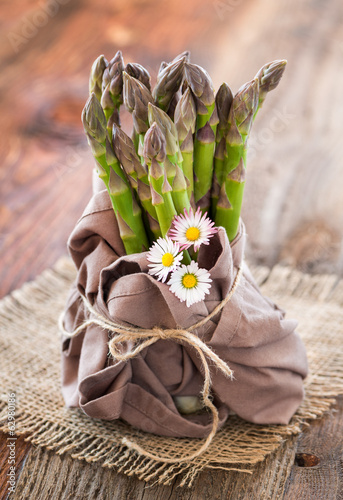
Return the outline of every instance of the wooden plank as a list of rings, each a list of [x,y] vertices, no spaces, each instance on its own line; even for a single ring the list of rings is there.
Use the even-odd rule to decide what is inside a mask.
[[[284,500],[288,500],[299,499],[303,500],[322,499],[337,499],[342,498],[343,488],[342,460],[343,438],[343,398],[342,396],[337,399],[337,404],[334,410],[322,420],[313,422],[309,428],[299,437],[297,451],[296,462],[291,471],[285,489]]]
[[[10,451],[8,444],[14,441],[8,441],[8,436],[0,431],[0,498],[6,498],[9,492],[9,488],[10,486],[8,482],[10,478],[9,476],[10,472],[10,468],[12,464],[9,457]],[[27,455],[29,450],[33,448],[30,443],[25,442],[25,437],[21,436],[16,440],[15,445],[15,471],[16,479],[19,477]]]

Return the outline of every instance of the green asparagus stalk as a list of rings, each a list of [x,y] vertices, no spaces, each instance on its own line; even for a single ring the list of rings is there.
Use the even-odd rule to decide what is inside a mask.
[[[105,114],[108,124],[108,132],[111,137],[112,126],[114,122],[120,126],[119,110],[120,106],[123,102],[123,79],[122,72],[123,74],[124,63],[121,52],[118,51],[104,71],[102,81],[102,89],[101,104]]]
[[[183,160],[182,164],[182,168],[187,181],[188,186],[187,190],[190,201],[191,201],[194,187],[193,172],[193,153],[194,149],[193,144],[193,134],[195,133],[196,119],[196,108],[193,96],[189,87],[187,87],[176,107],[174,120],[178,135],[178,140]]]
[[[153,95],[156,105],[163,110],[167,112],[174,95],[177,93],[182,83],[184,76],[184,69],[186,57],[185,56],[180,58],[169,64],[165,67],[159,72],[156,85],[153,91]]]
[[[180,146],[187,136],[189,131],[191,130],[192,134],[195,132],[196,120],[196,109],[195,102],[189,87],[188,86],[179,101],[175,110],[175,118],[174,120],[177,131]]]
[[[180,99],[181,99],[182,93],[181,89],[179,89],[173,96],[169,105],[167,113],[174,122],[175,120],[175,113],[176,107]]]
[[[155,121],[146,133],[144,141],[143,155],[148,166],[149,170],[149,180],[151,188],[152,198],[152,202],[156,210],[158,221],[161,229],[162,237],[166,236],[172,223],[173,219],[177,214],[171,194],[172,189],[168,181],[164,166],[164,162],[166,158],[166,140],[163,133]]]
[[[194,145],[194,196],[196,205],[200,207],[203,212],[208,211],[210,206],[210,199],[213,174],[213,158],[215,147],[215,136],[208,121],[205,126],[197,130]]]
[[[211,211],[212,217],[214,217],[217,204],[219,197],[223,177],[223,173],[225,170],[225,165],[227,162],[227,157],[226,138],[222,137],[219,142],[216,142],[214,157],[214,169],[212,182],[211,199]]]
[[[139,80],[150,92],[151,90],[151,78],[149,72],[141,65],[137,63],[128,63],[125,68],[125,72],[132,77],[133,77],[137,80]]]
[[[175,125],[169,116],[161,109],[150,103],[148,105],[148,119],[150,126],[155,122],[157,123],[163,134],[165,138],[166,142],[166,153],[168,157],[172,163],[176,163],[178,161],[182,161],[182,157],[179,149],[178,136],[177,130]]]
[[[216,217],[215,221],[217,226],[223,226],[226,230],[229,240],[232,241],[235,237],[238,230],[245,183],[245,169],[243,159],[242,157],[237,167],[228,174],[226,179],[222,186],[220,193],[219,200],[217,204]]]
[[[276,88],[284,72],[286,61],[280,60],[267,64],[260,69],[253,81],[243,85],[234,98],[229,113],[229,129],[226,139],[226,155],[218,145],[218,155],[221,161],[224,156],[221,182],[222,186],[216,207],[216,196],[212,198],[215,214],[216,225],[224,225],[230,241],[236,236],[238,228],[245,182],[245,173],[247,146],[247,141],[253,121],[262,105],[268,92]]]
[[[229,172],[235,169],[238,165],[241,158],[244,158],[244,153],[246,149],[246,143],[253,121],[253,117],[258,105],[258,80],[254,79],[241,87],[234,97],[232,104],[230,108],[228,121],[229,125],[229,130],[226,136],[226,152],[224,166],[222,173],[222,177],[217,179],[221,185]]]
[[[170,117],[175,121],[174,117],[175,113],[176,107],[183,93],[181,88],[178,88],[180,89],[176,92],[175,92],[170,102],[167,112]],[[186,63],[190,61],[190,53],[189,51],[185,51],[175,57],[172,62],[173,63],[180,59],[184,59]]]
[[[132,141],[122,129],[114,125],[113,128],[113,147],[117,157],[124,169],[128,177],[132,187],[137,191],[138,197],[147,215],[147,220],[151,231],[156,239],[161,236],[161,233],[157,219],[156,209],[152,204],[152,199],[148,176],[148,171],[146,165],[142,165],[136,153],[134,145]]]
[[[194,196],[196,205],[201,207],[202,211],[208,211],[210,204],[210,198],[213,174],[213,159],[215,147],[215,137],[218,118],[215,102],[214,88],[210,77],[204,69],[194,64],[185,63],[185,78],[196,99],[196,111],[197,115],[196,122],[196,129],[194,143],[194,160],[193,164],[194,178]]]
[[[130,254],[143,252],[149,248],[149,244],[142,218],[142,212],[133,194],[127,181],[123,179],[115,165],[111,164],[110,174],[108,186],[108,189],[118,224],[120,236],[123,242],[126,253]]]
[[[215,99],[213,83],[208,73],[204,69],[197,65],[189,63],[185,63],[185,78],[188,85],[191,89],[196,98],[197,114],[197,130],[203,127],[210,119],[215,108]],[[212,132],[215,132],[214,127]]]
[[[141,82],[124,71],[123,73],[124,85],[123,95],[125,107],[132,113],[134,129],[134,142],[136,150],[141,158],[144,140],[144,135],[149,128],[148,113],[148,104],[153,102],[153,98],[147,87]]]
[[[175,125],[167,114],[162,110],[151,104],[149,104],[148,118],[150,124],[156,123],[161,131],[165,139],[166,154],[165,167],[168,182],[172,187],[172,196],[177,212],[182,213],[185,207],[188,211],[191,206],[187,190],[188,186],[184,173],[180,166],[180,163],[182,166],[182,155],[179,147],[177,130]]]
[[[144,67],[137,63],[128,63],[125,68],[125,73],[136,80],[140,81],[144,87],[136,89],[134,82],[130,81],[127,82],[126,93],[133,91],[133,86],[139,94],[141,91],[145,97],[143,99],[145,103],[149,102],[153,100],[151,94],[151,82],[150,75]],[[132,138],[135,148],[137,154],[138,154],[139,146],[139,134],[134,126],[132,134]],[[127,96],[126,101],[126,106],[129,108],[130,105],[130,112],[134,112],[136,116],[135,108],[134,99],[129,99],[129,96]],[[146,128],[141,125],[139,128],[142,129]],[[145,86],[148,91],[148,94],[144,89]],[[144,135],[144,131],[140,133]],[[144,116],[143,119],[144,122]]]
[[[218,123],[216,133],[216,143],[214,157],[214,168],[212,184],[211,202],[212,204],[213,216],[215,213],[215,208],[217,204],[221,187],[225,161],[227,161],[226,141],[225,139],[230,126],[229,121],[229,114],[233,99],[232,91],[226,83],[223,83],[220,87],[215,98],[216,104],[216,108],[218,112]]]
[[[222,225],[226,230],[229,237],[230,241],[235,237],[238,229],[238,223],[241,207],[244,188],[244,171],[246,163],[247,144],[247,140],[258,104],[258,97],[259,87],[258,80],[254,79],[241,87],[234,97],[229,113],[229,129],[226,139],[226,152],[219,149],[218,154],[224,153],[222,176],[218,181],[221,187],[219,199],[215,206],[216,198],[212,198],[212,211],[215,215],[215,221],[216,225]]]
[[[98,172],[100,177],[104,182],[109,193],[112,204],[118,224],[121,238],[123,242],[126,253],[129,254],[145,251],[149,246],[143,223],[141,209],[136,202],[125,174],[122,169],[110,143],[106,127],[107,121],[101,106],[94,93],[92,93],[88,100],[82,113],[82,120],[86,134],[94,156],[98,166]]]
[[[100,55],[94,62],[91,69],[89,81],[89,95],[94,93],[98,100],[101,101],[102,91],[102,84],[103,74],[109,63],[104,56],[105,55]]]
[[[276,88],[278,85],[283,75],[287,62],[287,60],[276,60],[263,66],[254,77],[258,79],[259,85],[259,100],[257,110],[255,111],[254,118],[259,110],[262,106],[266,97],[267,93]]]
[[[137,178],[146,174],[146,170],[140,161],[136,153],[133,142],[121,128],[114,124],[112,130],[112,143],[114,151],[127,176],[132,187],[137,191]]]
[[[233,95],[231,90],[229,86],[224,82],[219,88],[215,97],[215,100],[218,113],[218,120],[219,120],[216,133],[216,143],[218,144],[222,138],[226,136],[229,129],[229,114],[233,99]]]

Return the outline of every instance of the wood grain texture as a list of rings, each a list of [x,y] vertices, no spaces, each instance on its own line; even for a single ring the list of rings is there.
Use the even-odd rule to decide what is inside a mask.
[[[100,52],[110,57],[119,47],[128,61],[137,60],[155,74],[161,59],[169,59],[186,48],[191,49],[194,61],[205,66],[212,76],[216,87],[225,79],[235,90],[252,77],[261,65],[274,58],[286,58],[290,61],[281,85],[267,100],[254,125],[249,156],[249,167],[243,213],[249,237],[247,253],[251,261],[271,266],[278,261],[285,261],[305,271],[343,273],[343,200],[341,193],[343,183],[342,152],[342,110],[343,6],[341,0],[281,0],[277,2],[270,0],[202,0],[158,2],[152,0],[104,1],[56,0],[57,10],[44,17],[41,3],[21,0],[15,3],[4,0],[0,30],[1,161],[0,173],[0,296],[9,292],[54,263],[66,250],[66,239],[89,198],[92,160],[83,135],[79,117],[87,94],[89,66]],[[31,495],[17,498],[48,498],[54,490],[55,498],[113,498],[114,490],[118,498],[158,498],[160,491],[147,488],[137,481],[109,471],[89,473],[89,466],[57,457],[49,452],[31,449],[29,458],[18,481],[22,490],[24,478]],[[234,474],[214,471],[202,474],[192,492],[181,492],[174,488],[165,493],[167,498],[252,498],[268,480],[267,470],[262,467],[257,480],[252,482]],[[323,473],[293,469],[289,480],[286,499],[302,492],[300,498],[315,498],[316,487],[333,495],[337,493],[341,474],[337,461],[342,446],[337,441],[335,466],[328,469],[324,490]],[[331,418],[331,427],[319,421],[305,433],[300,443],[311,444],[329,439],[332,431],[342,434],[342,407]],[[6,452],[6,437],[0,437],[1,475],[5,474]],[[21,439],[17,443],[18,457],[27,454],[28,445]],[[281,468],[285,454],[273,464]],[[31,475],[38,468],[44,476]],[[45,477],[45,471],[51,467],[52,472]],[[41,478],[34,484],[30,477]]]
[[[294,465],[290,473],[285,489],[284,500],[300,499],[305,500],[319,499],[328,500],[334,499],[338,500],[343,498],[343,457],[342,453],[343,445],[343,397],[339,397],[334,412],[329,415],[322,421],[314,422],[308,432],[304,432],[298,441],[297,453],[303,453],[310,454],[319,459],[318,465],[310,466],[306,467],[302,466]]]
[[[9,450],[8,446],[7,446],[9,442],[6,435],[0,431],[0,499],[6,498],[8,494],[9,483],[8,485],[10,467],[9,462]],[[21,436],[16,440],[15,447],[15,470],[16,478],[18,478],[21,472],[23,466],[25,462],[26,457],[29,451],[32,447],[29,443],[25,442],[25,436]]]

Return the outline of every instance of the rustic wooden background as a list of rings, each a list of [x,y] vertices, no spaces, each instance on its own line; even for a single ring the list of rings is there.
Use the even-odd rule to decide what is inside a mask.
[[[127,62],[136,61],[146,66],[154,77],[161,60],[170,60],[179,52],[190,48],[193,61],[204,66],[211,73],[216,89],[225,79],[234,90],[251,78],[264,63],[277,58],[286,58],[289,62],[283,79],[277,90],[269,95],[255,123],[250,145],[248,173],[243,213],[248,235],[247,255],[250,261],[271,266],[277,262],[284,262],[311,273],[327,272],[343,275],[343,157],[342,153],[343,65],[343,5],[341,0],[188,0],[131,0],[101,1],[79,0],[19,1],[2,0],[0,27],[0,263],[0,297],[52,265],[66,250],[67,237],[91,194],[92,159],[83,134],[80,116],[88,91],[88,73],[92,61],[102,52],[109,58],[120,48]],[[30,448],[22,443],[21,451],[23,459]],[[305,438],[311,440],[311,429]]]

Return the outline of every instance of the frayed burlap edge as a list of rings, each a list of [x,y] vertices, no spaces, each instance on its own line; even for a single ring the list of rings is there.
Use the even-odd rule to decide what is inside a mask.
[[[54,451],[59,454],[69,453],[72,458],[100,463],[103,467],[114,468],[128,475],[135,475],[140,479],[166,485],[171,483],[176,476],[180,476],[180,486],[190,486],[199,472],[205,468],[217,468],[252,473],[255,465],[279,447],[289,436],[297,434],[312,420],[321,416],[330,409],[336,395],[343,393],[343,353],[341,349],[343,314],[341,306],[343,302],[343,283],[333,275],[310,276],[285,267],[275,266],[272,271],[261,267],[254,268],[253,273],[264,292],[288,311],[288,317],[295,317],[300,321],[299,330],[308,351],[310,374],[305,384],[306,398],[288,426],[261,426],[250,424],[236,417],[231,417],[225,427],[216,435],[211,446],[202,456],[184,464],[168,464],[149,459],[126,447],[122,440],[128,439],[136,442],[144,448],[164,457],[180,457],[191,454],[200,445],[200,440],[192,439],[164,438],[141,432],[119,421],[111,422],[90,419],[79,410],[65,408],[60,389],[60,342],[57,332],[57,318],[63,308],[70,285],[75,276],[75,269],[70,260],[64,258],[59,261],[53,270],[46,270],[35,282],[29,283],[0,302],[0,384],[1,394],[0,409],[0,429],[8,431],[7,394],[16,393],[16,434],[25,434],[30,442]]]

